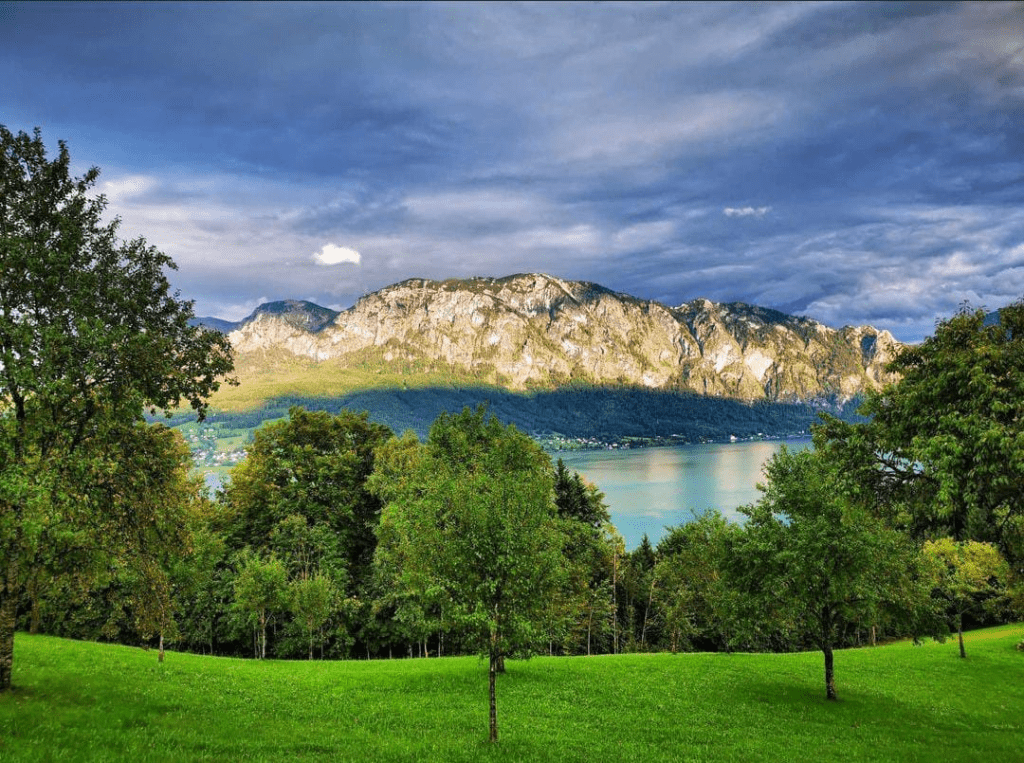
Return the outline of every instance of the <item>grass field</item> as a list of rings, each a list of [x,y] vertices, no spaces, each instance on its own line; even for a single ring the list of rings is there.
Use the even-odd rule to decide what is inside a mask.
[[[627,655],[586,658],[543,658],[511,663],[498,685],[499,743],[488,744],[486,664],[475,658],[332,662],[259,662],[171,653],[161,665],[152,651],[18,634],[13,693],[0,698],[0,761],[385,760],[486,761],[490,760],[641,761],[722,760],[749,761],[1019,761],[1024,755],[1024,653],[1014,649],[1024,632],[1019,624],[967,634],[968,660],[958,658],[955,640],[916,647],[908,643],[839,652],[836,657],[839,703],[824,700],[821,654],[758,655],[740,654]]]

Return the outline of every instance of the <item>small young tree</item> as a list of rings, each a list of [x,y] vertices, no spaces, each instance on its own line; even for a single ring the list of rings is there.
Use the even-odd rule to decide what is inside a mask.
[[[283,563],[275,557],[261,559],[254,554],[250,553],[243,556],[238,576],[234,582],[235,606],[256,628],[255,656],[259,659],[265,659],[267,650],[267,627],[275,615],[285,610],[288,603],[287,572]]]
[[[490,740],[498,740],[496,685],[499,659],[515,650],[532,648],[538,636],[537,627],[559,568],[560,544],[553,501],[553,481],[550,460],[536,444],[512,426],[505,426],[479,408],[475,413],[467,409],[457,416],[442,414],[433,425],[426,445],[414,450],[398,447],[380,453],[380,470],[372,483],[385,503],[379,533],[392,561],[401,560],[403,576],[421,591],[440,589],[451,609],[451,619],[465,629],[474,644],[489,660]]]
[[[974,541],[954,541],[951,537],[933,541],[926,541],[923,547],[923,554],[930,560],[935,590],[947,603],[957,629],[959,644],[960,658],[966,658],[963,636],[963,615],[987,606],[998,605],[1005,597],[1006,590],[1005,586],[1009,570],[1007,563],[993,544]]]
[[[322,652],[322,630],[334,614],[338,611],[340,604],[340,593],[331,578],[316,572],[313,576],[293,580],[290,584],[290,608],[295,620],[302,625],[308,638],[308,659],[313,660],[315,638],[319,638]]]

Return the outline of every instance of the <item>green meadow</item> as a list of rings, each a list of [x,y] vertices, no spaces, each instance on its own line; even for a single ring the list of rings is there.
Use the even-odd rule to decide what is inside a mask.
[[[487,743],[487,663],[470,657],[337,662],[251,661],[169,652],[161,665],[155,651],[18,634],[13,692],[0,697],[0,761],[292,761],[296,760],[409,761],[547,760],[560,761],[799,761],[1015,761],[1024,753],[1024,653],[1014,648],[1024,635],[1024,626],[1016,624],[967,634],[968,660],[959,659],[955,639],[916,646],[908,642],[836,653],[838,703],[824,700],[821,654],[647,654],[510,661],[498,685],[499,743]]]

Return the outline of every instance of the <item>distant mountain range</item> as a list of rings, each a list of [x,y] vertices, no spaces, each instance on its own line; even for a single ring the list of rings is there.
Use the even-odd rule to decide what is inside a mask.
[[[901,346],[888,332],[868,326],[831,328],[813,320],[742,303],[722,304],[700,299],[673,307],[615,292],[593,283],[568,281],[541,274],[521,274],[498,279],[484,278],[438,281],[411,279],[369,294],[341,313],[302,300],[263,304],[246,319],[236,322],[201,317],[198,322],[228,335],[235,349],[243,385],[249,375],[274,373],[274,368],[316,369],[323,396],[344,394],[344,373],[396,384],[404,377],[435,375],[512,391],[551,390],[572,386],[625,387],[770,402],[848,401],[890,380],[884,368]]]

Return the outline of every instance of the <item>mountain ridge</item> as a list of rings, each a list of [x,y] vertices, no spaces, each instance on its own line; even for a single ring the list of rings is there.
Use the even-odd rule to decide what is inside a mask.
[[[523,273],[497,278],[431,280],[413,277],[363,296],[350,309],[338,312],[307,302],[288,300],[263,305],[237,324],[202,317],[196,321],[227,334],[246,368],[292,360],[313,365],[322,371],[357,368],[386,377],[427,373],[453,374],[513,390],[557,388],[571,382],[693,392],[750,401],[788,402],[827,399],[847,401],[894,379],[883,369],[902,345],[887,331],[864,325],[833,329],[812,319],[744,303],[718,303],[699,298],[674,307],[614,291],[593,282],[564,280],[544,274]]]

